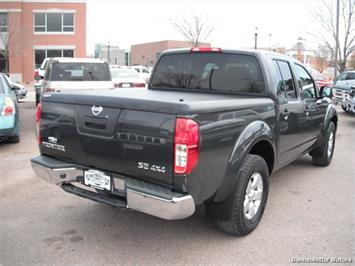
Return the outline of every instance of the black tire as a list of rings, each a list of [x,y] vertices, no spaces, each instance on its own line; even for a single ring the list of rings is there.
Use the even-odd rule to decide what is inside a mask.
[[[18,135],[13,136],[8,138],[8,143],[19,143],[20,141],[20,136]]]
[[[40,100],[40,95],[38,94],[36,94],[35,98],[36,106],[39,104]]]
[[[230,207],[231,205],[230,211],[229,220],[223,221],[217,221],[219,228],[225,232],[239,236],[244,236],[252,232],[258,225],[262,217],[266,205],[268,193],[268,181],[269,171],[265,161],[261,156],[249,154],[242,163],[238,174],[238,178],[234,193],[229,199],[231,202]],[[256,212],[255,216],[250,219],[248,219],[244,213],[244,202],[248,183],[254,173],[258,173],[261,175],[263,191],[261,201],[259,207]]]
[[[343,111],[348,112],[348,110],[346,106],[342,105],[341,106],[343,110]]]
[[[311,153],[313,164],[319,166],[328,166],[331,162],[334,153],[336,133],[336,128],[334,122],[330,122],[328,127],[325,133],[325,137],[320,146],[312,152]],[[329,141],[332,132],[333,135],[332,146],[331,154],[328,153]]]

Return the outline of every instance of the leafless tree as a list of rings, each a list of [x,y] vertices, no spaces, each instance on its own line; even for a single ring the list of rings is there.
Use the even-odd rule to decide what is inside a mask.
[[[197,47],[208,38],[215,29],[215,27],[209,24],[207,17],[199,16],[195,14],[189,19],[186,17],[181,17],[174,20],[170,20],[171,25],[183,36],[186,41],[190,43],[193,47]]]
[[[314,35],[320,42],[323,49],[322,53],[323,53],[330,57],[330,61],[334,62],[335,58],[336,34],[336,1],[328,0],[323,0],[321,3],[310,8],[310,15],[314,18],[314,22],[319,26],[319,31]],[[339,24],[339,48],[338,55],[339,71],[342,72],[345,70],[347,61],[355,49],[355,0],[341,0]]]
[[[9,34],[8,32],[0,31],[0,53],[3,57],[4,59],[5,69],[4,67],[4,72],[7,73],[9,72]]]
[[[17,25],[9,25],[8,27],[4,28],[5,27],[0,28],[0,53],[4,58],[5,64],[5,68],[4,70],[7,74],[9,71],[9,57],[12,55],[19,55],[22,53],[21,44],[20,40],[17,39],[20,37],[21,32],[21,28]]]

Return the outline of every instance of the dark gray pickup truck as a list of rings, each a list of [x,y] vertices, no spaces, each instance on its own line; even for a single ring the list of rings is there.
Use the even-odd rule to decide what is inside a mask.
[[[326,166],[330,163],[333,155],[338,118],[336,111],[330,100],[319,92],[315,82],[302,64],[282,55],[257,51],[223,50],[216,48],[192,48],[194,49],[173,50],[162,53],[153,71],[148,90],[123,89],[102,91],[72,92],[44,94],[36,112],[37,132],[40,155],[31,159],[33,169],[39,177],[59,186],[67,192],[102,203],[135,210],[168,220],[181,219],[191,216],[198,205],[205,204],[207,215],[215,218],[222,230],[237,235],[246,235],[255,229],[262,217],[267,200],[269,177],[273,172],[302,156],[310,154],[315,165]]]

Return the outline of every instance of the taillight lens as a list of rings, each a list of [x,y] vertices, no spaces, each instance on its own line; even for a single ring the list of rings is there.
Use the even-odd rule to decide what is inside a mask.
[[[145,83],[134,83],[133,86],[137,88],[144,88],[145,87]]]
[[[5,97],[3,107],[1,113],[2,116],[7,116],[14,115],[15,113],[15,105],[12,99],[8,97]]]
[[[40,124],[42,108],[41,104],[40,102],[37,106],[35,118],[36,118],[36,129],[37,143],[40,144],[41,144],[41,139],[40,128]]]
[[[187,174],[191,173],[194,168],[197,164],[199,155],[199,126],[197,122],[191,119],[185,118],[177,118],[175,127],[174,148],[174,174]]]
[[[40,71],[36,70],[34,72],[34,78],[35,80],[39,80],[39,72]]]
[[[119,85],[121,84],[117,83],[114,83],[114,88],[119,88],[120,86]]]

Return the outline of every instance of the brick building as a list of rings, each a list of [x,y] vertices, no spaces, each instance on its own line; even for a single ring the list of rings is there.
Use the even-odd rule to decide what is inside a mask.
[[[164,41],[152,42],[133,45],[131,47],[131,65],[141,65],[149,67],[153,66],[156,60],[162,51],[170,49],[180,48],[193,47],[189,42],[183,41],[166,40]],[[210,43],[204,43],[199,46],[210,47]]]
[[[14,80],[25,82],[33,82],[33,77],[34,69],[40,65],[44,58],[49,57],[86,57],[86,4],[85,0],[53,0],[49,1],[29,0],[10,0],[4,1],[0,0],[0,50],[2,50],[0,58],[0,71],[8,71]],[[8,66],[7,68],[5,51],[7,51],[8,59]]]

